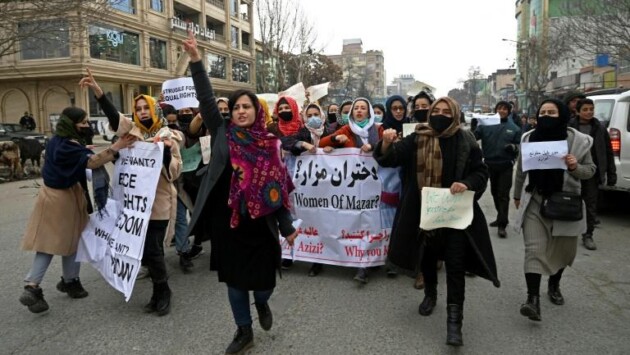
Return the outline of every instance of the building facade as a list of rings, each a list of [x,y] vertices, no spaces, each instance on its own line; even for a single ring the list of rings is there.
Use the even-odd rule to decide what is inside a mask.
[[[181,49],[181,43],[187,36],[187,30],[191,29],[195,34],[217,96],[224,96],[237,89],[255,90],[255,53],[253,33],[253,0],[116,0],[102,17],[91,17],[84,27],[73,30],[64,25],[64,19],[53,19],[59,22],[60,33],[42,43],[19,43],[16,53],[0,57],[0,121],[16,123],[25,111],[32,112],[40,132],[51,132],[51,124],[65,107],[73,105],[84,108],[91,117],[103,115],[92,94],[78,87],[79,79],[90,69],[106,94],[119,110],[128,113],[132,111],[133,98],[139,94],[146,94],[156,97],[160,95],[162,83],[167,80],[187,75],[188,59]],[[29,21],[25,19],[17,25],[27,28]],[[71,38],[85,38],[79,42]]]
[[[421,91],[435,92],[435,87],[421,81],[415,79],[414,75],[410,74],[403,74],[393,79],[391,84],[387,85],[387,96],[398,95],[405,97],[414,96]]]
[[[386,96],[386,76],[384,64],[384,56],[383,51],[377,50],[373,50],[363,51],[363,44],[361,39],[344,39],[342,53],[338,55],[329,55],[328,57],[343,70],[343,80],[332,84],[329,90],[329,95],[333,100],[340,101],[360,97],[366,97],[378,101]]]

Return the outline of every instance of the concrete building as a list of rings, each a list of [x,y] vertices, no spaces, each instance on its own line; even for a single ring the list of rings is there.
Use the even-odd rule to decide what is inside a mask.
[[[363,44],[361,39],[344,39],[342,53],[338,55],[329,55],[328,57],[343,70],[343,80],[332,84],[329,90],[329,95],[331,99],[339,101],[362,96],[377,100],[386,96],[385,85],[385,80],[386,76],[384,64],[384,56],[383,51],[377,50],[369,50],[363,53]]]
[[[435,87],[421,81],[415,79],[414,75],[410,74],[405,74],[395,77],[390,85],[387,85],[387,96],[395,95],[399,95],[405,97],[414,96],[418,93],[423,90],[433,92],[435,91]]]
[[[255,55],[253,31],[253,0],[116,0],[108,13],[97,20],[84,24],[84,41],[70,43],[69,38],[81,37],[64,26],[64,19],[58,19],[60,32],[50,40],[26,47],[23,42],[17,52],[0,58],[0,121],[5,122],[17,122],[25,110],[33,113],[40,131],[51,132],[51,123],[65,107],[72,105],[84,108],[92,117],[102,115],[94,98],[89,92],[78,87],[78,82],[89,67],[107,95],[120,111],[132,112],[133,98],[140,93],[158,97],[161,91],[161,84],[166,80],[186,75],[188,58],[181,56],[180,42],[187,36],[187,28],[192,28],[195,32],[206,67],[217,95],[224,96],[237,89],[255,89]],[[18,26],[30,26],[29,20],[20,20]]]
[[[515,81],[516,69],[498,69],[497,71],[491,74],[488,78],[488,86],[489,92],[495,103],[502,100],[507,101],[513,101],[516,99],[515,92]]]

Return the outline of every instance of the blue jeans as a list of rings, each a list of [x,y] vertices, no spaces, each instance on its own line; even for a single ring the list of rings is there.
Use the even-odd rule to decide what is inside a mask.
[[[32,267],[24,281],[28,283],[40,284],[54,255],[38,252],[35,255]],[[69,281],[79,277],[80,267],[80,263],[75,261],[76,253],[69,256],[62,256],[62,272],[64,281]]]
[[[186,233],[188,227],[187,214],[187,209],[181,199],[177,198],[177,211],[176,218],[175,231],[174,235],[176,247],[177,252],[189,252],[190,248],[188,237]]]
[[[237,326],[244,326],[252,324],[249,299],[249,291],[232,287],[228,285],[228,295],[234,319]],[[260,304],[267,303],[274,289],[262,291],[253,291],[255,302]]]

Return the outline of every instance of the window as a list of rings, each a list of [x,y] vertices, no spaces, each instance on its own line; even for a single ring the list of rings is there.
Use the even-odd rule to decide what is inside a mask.
[[[167,59],[166,42],[155,38],[150,38],[150,66],[154,68],[163,69],[167,69]]]
[[[70,56],[69,49],[69,34],[67,21],[62,20],[53,20],[49,21],[29,22],[19,23],[18,28],[19,36],[25,39],[20,42],[21,56],[22,60],[40,59],[61,58]]]
[[[210,68],[209,73],[209,77],[222,79],[226,79],[226,57],[218,55],[211,53],[207,53],[206,57],[207,61],[207,66]]]
[[[230,2],[230,15],[233,17],[238,17],[239,3],[240,0],[229,0]]]
[[[233,60],[232,71],[232,77],[233,81],[248,83],[250,80],[250,65],[249,63],[236,60]]]
[[[123,103],[122,89],[120,84],[106,83],[99,83],[101,88],[108,99],[119,111],[124,112]],[[90,116],[105,116],[104,112],[100,108],[100,106],[97,101],[94,95],[88,95],[89,99],[89,106]]]
[[[140,65],[139,35],[134,33],[103,26],[91,25],[89,27],[90,55],[93,58],[106,60],[135,65]]]
[[[162,12],[164,11],[164,7],[163,0],[151,0],[150,3],[151,10],[157,11],[158,12]]]
[[[236,48],[237,50],[239,47],[239,45],[238,40],[239,42],[238,33],[239,31],[237,27],[233,26],[231,26],[231,42],[232,48]]]
[[[135,0],[110,0],[109,2],[112,7],[113,8],[117,10],[131,14],[135,14],[136,12]]]

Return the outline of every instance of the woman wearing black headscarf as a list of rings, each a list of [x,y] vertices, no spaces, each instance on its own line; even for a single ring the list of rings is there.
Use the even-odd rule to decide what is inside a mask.
[[[409,119],[407,117],[407,104],[404,98],[398,95],[395,95],[388,98],[385,105],[386,109],[385,116],[383,120],[383,129],[395,129],[400,136],[402,132],[403,123],[409,123]]]
[[[596,168],[590,153],[592,138],[572,128],[567,127],[570,117],[567,107],[561,101],[549,99],[542,102],[538,110],[536,128],[524,133],[521,143],[534,142],[566,141],[568,145],[568,153],[564,158],[566,169],[538,169],[522,172],[522,155],[518,157],[514,188],[514,198],[519,214],[516,225],[522,227],[525,246],[525,259],[524,268],[528,294],[526,303],[521,306],[520,313],[532,320],[541,321],[539,291],[542,274],[550,275],[548,283],[548,294],[552,303],[559,305],[564,304],[564,299],[560,291],[559,284],[565,266],[572,265],[577,249],[577,237],[586,229],[585,218],[578,221],[567,221],[553,220],[542,216],[540,210],[542,202],[556,192],[570,192],[580,195],[581,180],[590,178],[594,175]]]

